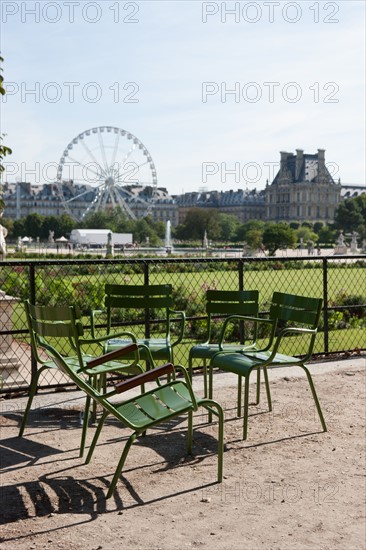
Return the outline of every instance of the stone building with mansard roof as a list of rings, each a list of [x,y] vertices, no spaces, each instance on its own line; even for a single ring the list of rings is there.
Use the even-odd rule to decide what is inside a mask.
[[[265,190],[266,200],[266,219],[270,221],[297,221],[301,223],[305,221],[314,222],[333,223],[335,211],[341,201],[341,184],[335,182],[325,164],[325,150],[320,148],[316,154],[304,154],[303,150],[297,149],[295,154],[281,151],[280,168],[272,183],[267,185]]]

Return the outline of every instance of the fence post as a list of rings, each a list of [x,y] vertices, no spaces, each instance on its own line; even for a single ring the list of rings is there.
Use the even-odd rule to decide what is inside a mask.
[[[238,273],[239,280],[238,282],[238,286],[240,291],[244,290],[244,264],[243,260],[239,260]],[[244,323],[242,320],[239,323],[239,332],[240,344],[244,344],[245,340]]]
[[[29,266],[29,273],[30,297],[30,301],[32,304],[36,304],[36,295],[35,272],[35,265],[36,264],[32,263]],[[36,376],[37,370],[37,361],[33,353],[33,351],[31,348],[31,383],[32,383],[35,376]]]
[[[323,266],[323,311],[324,333],[324,351],[326,354],[329,353],[329,337],[328,314],[328,262],[326,258],[323,258],[322,262]]]
[[[145,309],[145,338],[149,338],[150,336],[150,314],[149,309]],[[145,261],[143,265],[144,265],[143,273],[144,275],[144,285],[149,285],[149,263]],[[147,361],[147,368],[149,369],[150,367],[149,363]]]
[[[239,290],[244,290],[244,264],[243,260],[239,260],[238,273],[239,280],[238,282],[238,286]]]

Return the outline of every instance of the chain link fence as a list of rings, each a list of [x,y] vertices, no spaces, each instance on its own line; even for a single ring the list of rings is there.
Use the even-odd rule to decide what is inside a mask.
[[[86,332],[90,331],[90,311],[103,308],[105,283],[126,284],[169,284],[173,285],[174,309],[186,311],[185,340],[175,348],[175,362],[187,366],[189,349],[194,344],[205,339],[205,292],[209,289],[233,290],[250,289],[259,289],[261,316],[266,313],[272,293],[276,291],[323,298],[324,304],[322,320],[315,347],[315,355],[323,355],[364,351],[366,347],[366,313],[365,256],[354,255],[311,259],[293,258],[176,258],[171,257],[150,259],[132,258],[105,260],[2,261],[0,267],[0,393],[27,391],[37,367],[31,353],[22,300],[28,299],[35,304],[59,305],[78,304],[82,313]],[[139,319],[130,311],[127,316],[114,319],[113,327],[116,331],[130,329],[140,336],[149,332],[159,333],[163,325],[159,311],[149,312],[149,316]],[[67,382],[57,370],[47,370],[40,380],[40,387],[57,388]],[[297,341],[291,353],[301,356],[301,342]],[[106,333],[102,316],[97,326],[99,334]]]

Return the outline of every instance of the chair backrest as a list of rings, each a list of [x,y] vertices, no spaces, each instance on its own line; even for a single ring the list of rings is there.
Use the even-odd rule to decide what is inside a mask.
[[[40,363],[44,363],[44,358],[40,355],[39,348],[44,349],[44,343],[51,344],[57,350],[60,355],[72,353],[78,357],[81,367],[82,363],[78,339],[84,335],[80,312],[76,306],[47,306],[33,305],[28,300],[24,302],[25,310],[30,337],[32,351],[36,359]]]
[[[206,295],[206,311],[208,318],[208,338],[210,339],[211,335],[213,318],[222,316],[223,317],[234,315],[257,316],[259,307],[258,303],[259,297],[259,292],[256,290],[236,290],[232,291],[220,290],[207,290]]]
[[[32,334],[37,346],[43,349],[48,357],[78,388],[86,393],[95,401],[130,427],[135,429],[135,423],[142,419],[146,422],[146,417],[135,404],[130,404],[125,411],[120,407],[116,407],[108,398],[108,394],[102,394],[96,386],[92,384],[89,375],[94,367],[98,368],[122,350],[118,350],[97,358],[89,360],[85,365],[79,342],[79,334],[83,333],[77,309],[73,306],[67,307],[59,307],[35,306],[25,301],[25,307],[30,328]],[[56,338],[66,338],[73,340],[78,360],[75,365],[74,356],[70,362],[70,356],[62,353],[49,342]],[[128,350],[138,351],[135,343],[124,347]]]
[[[162,311],[166,324],[165,328],[167,333],[169,332],[169,323],[170,313],[169,311],[173,304],[172,291],[172,285],[168,284],[154,285],[135,285],[113,284],[105,284],[105,299],[104,301],[107,312],[107,329],[110,333],[112,321],[112,312],[115,308],[136,311],[140,310],[143,315],[140,319],[147,319],[152,310],[158,310]]]
[[[322,307],[322,299],[289,294],[286,293],[274,292],[271,303],[269,317],[287,324],[289,323],[307,326],[312,329],[316,329],[319,323]]]
[[[291,355],[301,355],[304,360],[308,360],[311,356],[313,352],[317,330],[319,324],[322,308],[322,299],[295,295],[277,292],[274,292],[270,308],[269,317],[273,319],[273,324],[268,348],[272,345],[276,334],[278,335],[275,345],[279,345],[279,340],[287,329],[293,327],[302,328],[311,330],[310,334],[303,334],[301,339],[297,337],[292,341],[291,348]],[[291,332],[287,335],[297,335]]]
[[[83,334],[83,330],[80,320],[79,312],[75,306],[63,306],[59,307],[43,306],[36,306],[29,303],[30,302],[26,300],[24,304],[31,336],[37,348],[41,348],[59,369],[65,374],[81,389],[87,393],[94,399],[99,400],[100,394],[78,370],[84,369],[83,359],[78,339]],[[69,353],[62,351],[52,344],[59,339],[66,339],[72,344],[69,349]],[[75,362],[70,363],[68,360],[69,356],[76,353],[78,366],[75,367]]]

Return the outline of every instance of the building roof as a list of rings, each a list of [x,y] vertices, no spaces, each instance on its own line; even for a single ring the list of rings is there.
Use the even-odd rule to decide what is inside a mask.
[[[296,154],[285,152],[281,152],[281,161],[280,168],[273,181],[272,184],[289,183],[324,183],[336,185],[325,163],[324,150],[322,149],[318,149],[318,153],[312,154],[304,154],[303,150],[297,148]]]

